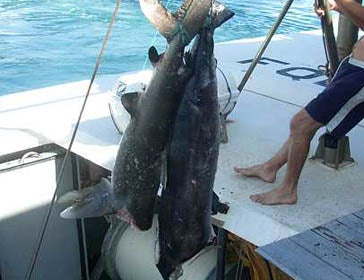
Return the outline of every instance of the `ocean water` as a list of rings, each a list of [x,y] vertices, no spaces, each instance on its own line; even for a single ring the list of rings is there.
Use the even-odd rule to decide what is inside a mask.
[[[0,95],[73,81],[90,78],[115,5],[116,0],[4,0],[0,0]],[[156,45],[161,52],[165,47],[165,41],[146,20],[141,11],[137,0],[123,0],[98,75],[121,73],[126,71],[139,70],[145,66],[147,49],[152,45]],[[235,12],[235,17],[225,24],[216,31],[215,42],[244,38],[249,38],[266,35],[278,16],[286,1],[258,0],[251,1],[235,0],[224,0],[225,4]],[[297,0],[293,4],[277,33],[288,33],[319,28],[320,23],[313,11],[312,0]],[[165,5],[174,11],[183,1],[169,0],[162,0]]]

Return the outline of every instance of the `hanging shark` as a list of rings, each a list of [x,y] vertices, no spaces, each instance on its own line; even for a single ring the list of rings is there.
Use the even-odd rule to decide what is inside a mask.
[[[219,110],[216,71],[216,61],[214,55],[214,44],[213,35],[215,29],[232,17],[235,14],[223,5],[215,2],[204,27],[199,33],[199,38],[195,40],[191,53],[186,56],[186,60],[194,71],[185,88],[185,93],[175,121],[173,132],[167,152],[167,175],[166,186],[162,192],[159,210],[159,246],[157,246],[157,266],[164,279],[176,279],[181,273],[181,263],[191,258],[207,245],[211,236],[211,207],[213,195],[213,186],[217,165],[219,146]]]
[[[58,200],[62,203],[70,203],[72,204],[61,213],[62,218],[72,218],[91,217],[114,214],[141,230],[147,230],[151,227],[157,192],[160,185],[161,169],[161,157],[171,134],[172,128],[184,91],[185,86],[192,72],[184,62],[184,49],[201,29],[210,10],[213,0],[186,0],[176,13],[171,13],[158,0],[140,0],[140,7],[147,18],[168,41],[168,49],[160,56],[155,48],[151,47],[148,52],[149,58],[154,68],[152,79],[144,92],[134,92],[123,95],[121,101],[125,109],[130,113],[131,119],[120,143],[112,173],[111,183],[105,179],[95,186],[78,191],[66,194]]]

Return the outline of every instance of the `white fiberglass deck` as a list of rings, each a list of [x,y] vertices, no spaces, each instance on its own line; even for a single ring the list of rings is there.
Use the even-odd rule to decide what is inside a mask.
[[[250,201],[249,195],[270,189],[274,186],[255,179],[239,177],[233,173],[233,166],[254,164],[271,157],[288,135],[289,120],[296,111],[324,88],[320,83],[326,79],[317,69],[318,65],[325,64],[322,45],[322,39],[319,32],[295,34],[291,36],[276,36],[256,69],[230,118],[233,122],[228,125],[229,143],[221,145],[218,170],[214,188],[223,201],[230,203],[230,209],[227,215],[220,214],[216,217],[226,229],[259,246],[287,237],[364,208],[364,143],[364,128],[358,125],[350,134],[352,155],[358,163],[341,171],[335,171],[316,162],[308,161],[304,169],[299,185],[299,200],[296,206],[261,206]],[[53,142],[67,148],[88,84],[88,80],[0,97],[0,156],[22,150]],[[117,75],[99,78],[95,83],[72,150],[76,153],[108,169],[112,168],[120,137],[111,120],[108,107],[108,91],[114,85]],[[221,68],[231,70],[238,83],[249,66],[249,62],[237,63],[241,61],[252,60],[263,39],[253,39],[216,45],[216,54]],[[317,146],[317,135],[312,142],[311,154]],[[284,169],[278,175],[277,182],[282,181]]]

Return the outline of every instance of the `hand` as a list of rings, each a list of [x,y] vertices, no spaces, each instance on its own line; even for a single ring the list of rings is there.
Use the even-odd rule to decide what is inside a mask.
[[[339,7],[335,0],[327,0],[328,5],[330,10],[339,11]]]
[[[340,12],[339,6],[337,4],[335,0],[327,0],[327,3],[330,10],[336,11]],[[323,8],[319,7],[316,6],[316,1],[314,5],[315,13],[320,17],[325,15],[325,12]]]

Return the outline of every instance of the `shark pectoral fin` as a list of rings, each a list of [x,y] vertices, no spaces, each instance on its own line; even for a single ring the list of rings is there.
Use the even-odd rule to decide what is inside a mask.
[[[87,188],[80,190],[82,191],[70,191],[64,194],[57,199],[57,203],[60,204],[70,204],[88,195],[89,192],[92,192],[92,188],[90,187],[91,188]]]
[[[75,191],[67,193],[58,199],[57,203],[67,203],[72,204],[59,215],[63,218],[70,219],[89,217],[96,217],[105,215],[113,213],[112,196],[112,187],[110,182],[103,178],[98,184],[91,187],[86,188],[79,191]]]
[[[186,65],[190,68],[193,69],[194,67],[196,56],[199,44],[200,39],[201,41],[200,35],[196,35],[195,39],[194,40],[194,44],[193,44],[191,49],[186,51],[184,57]]]
[[[228,204],[220,202],[219,196],[213,191],[212,198],[212,207],[211,212],[212,210],[212,215],[216,215],[218,213],[226,214],[228,212],[229,208]]]
[[[139,102],[140,93],[136,92],[130,92],[123,94],[121,97],[121,102],[123,106],[130,115],[132,117],[134,117],[137,111],[138,102]]]

